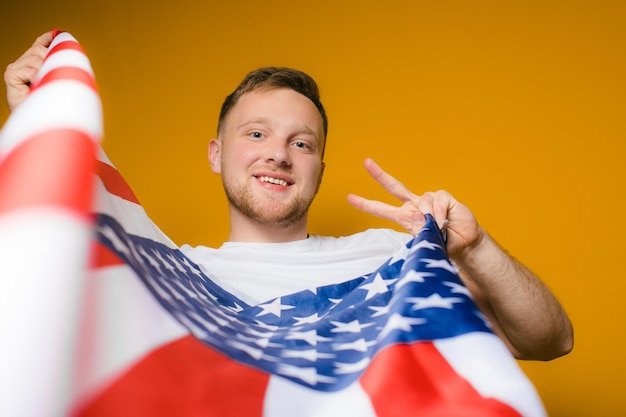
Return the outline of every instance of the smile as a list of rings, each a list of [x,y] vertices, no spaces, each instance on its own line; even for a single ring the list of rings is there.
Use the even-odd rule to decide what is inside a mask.
[[[288,186],[289,184],[287,181],[267,176],[259,176],[261,177],[257,177],[259,181],[284,186]]]

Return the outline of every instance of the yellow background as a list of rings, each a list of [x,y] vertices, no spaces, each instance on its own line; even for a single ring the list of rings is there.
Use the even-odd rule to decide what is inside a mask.
[[[206,161],[207,141],[214,135],[219,105],[247,71],[263,65],[286,65],[306,70],[318,80],[330,120],[325,179],[313,209],[310,233],[342,235],[368,227],[392,225],[356,211],[344,201],[348,191],[392,202],[366,174],[361,163],[369,155],[416,193],[445,188],[472,209],[482,224],[501,244],[544,278],[568,311],[575,325],[576,345],[571,355],[548,363],[520,363],[537,388],[552,417],[625,416],[624,393],[624,244],[626,203],[624,182],[626,1],[360,1],[206,1],[195,0],[40,1],[4,1],[0,7],[0,62],[6,65],[22,53],[40,33],[55,27],[70,31],[86,49],[96,73],[105,111],[105,149],[157,224],[178,243],[217,245],[227,236],[226,206],[218,178],[212,174]],[[0,115],[3,122],[9,113],[3,106]]]

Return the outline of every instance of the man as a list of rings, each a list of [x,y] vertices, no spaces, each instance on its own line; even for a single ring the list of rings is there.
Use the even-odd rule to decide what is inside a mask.
[[[381,185],[403,203],[397,207],[351,194],[347,199],[354,207],[398,223],[410,233],[404,234],[389,230],[370,230],[351,236],[338,238],[307,235],[308,209],[319,187],[324,171],[323,157],[327,130],[327,121],[315,82],[303,72],[284,68],[263,68],[248,75],[223,104],[218,127],[218,137],[209,142],[209,160],[213,172],[221,175],[229,203],[230,233],[228,241],[218,249],[185,246],[181,248],[191,259],[211,273],[219,284],[244,300],[259,302],[300,290],[348,280],[370,272],[402,248],[424,223],[424,215],[430,213],[447,233],[447,251],[479,307],[516,358],[548,360],[564,355],[572,349],[573,335],[571,323],[556,299],[538,277],[504,251],[479,225],[470,210],[445,191],[429,192],[418,197],[369,159],[365,163],[365,168]],[[30,83],[40,66],[52,37],[50,32],[38,38],[30,49],[6,70],[7,101],[11,110],[15,109],[28,94]]]

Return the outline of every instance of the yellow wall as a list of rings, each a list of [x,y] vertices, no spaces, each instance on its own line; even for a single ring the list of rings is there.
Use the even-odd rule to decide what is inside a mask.
[[[330,119],[326,177],[312,215],[311,233],[346,234],[371,226],[391,226],[352,209],[344,200],[349,191],[389,200],[362,170],[362,159],[371,155],[415,192],[445,188],[473,209],[483,225],[508,249],[541,275],[561,300],[575,324],[576,346],[570,356],[548,363],[521,363],[536,385],[552,417],[624,416],[624,325],[620,306],[625,286],[622,237],[626,234],[625,157],[626,2],[616,1],[419,1],[352,2],[236,1],[34,0],[5,2],[0,7],[0,62],[7,64],[19,55],[42,32],[56,26],[69,31],[79,39],[93,61],[104,105],[107,153],[131,184],[150,215],[176,243],[218,245],[227,235],[226,210],[219,179],[211,174],[206,159],[207,140],[213,136],[220,102],[248,70],[268,64],[299,67],[318,79]],[[7,109],[0,110],[1,121],[6,119]]]

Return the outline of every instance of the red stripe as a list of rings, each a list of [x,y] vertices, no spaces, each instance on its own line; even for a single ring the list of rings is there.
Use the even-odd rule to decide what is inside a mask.
[[[55,38],[62,33],[66,32],[66,31],[59,29],[55,28],[52,30],[53,34],[52,37]]]
[[[124,265],[124,261],[120,258],[106,246],[99,242],[93,242],[92,255],[92,260],[90,264],[93,268],[99,268],[103,267],[112,266]]]
[[[87,134],[68,129],[60,129],[45,132],[37,135],[19,145],[9,153],[0,165],[0,215],[9,211],[30,207],[47,205],[58,206],[86,215],[91,209],[93,193],[93,174],[95,162],[95,144]]]
[[[79,408],[73,415],[77,417],[172,417],[195,417],[199,416],[212,417],[234,416],[262,417],[263,401],[269,378],[265,373],[235,362],[207,347],[192,336],[187,336],[159,348],[140,361],[101,393]]]
[[[49,83],[56,81],[68,80],[81,82],[97,92],[96,84],[92,74],[80,68],[74,67],[59,67],[48,72],[42,79],[31,87],[31,92]]]
[[[108,192],[133,203],[139,204],[139,201],[125,180],[113,166],[101,161],[97,161],[97,172],[105,187]]]
[[[361,379],[361,384],[370,397],[378,417],[403,417],[407,416],[434,417],[520,417],[519,413],[508,405],[498,400],[481,396],[469,382],[456,373],[431,342],[408,345],[395,345],[379,353]]]
[[[86,54],[78,42],[74,40],[67,40],[59,43],[49,50],[47,57],[57,52],[65,50],[75,50],[84,54]],[[61,32],[56,35],[61,33]]]

